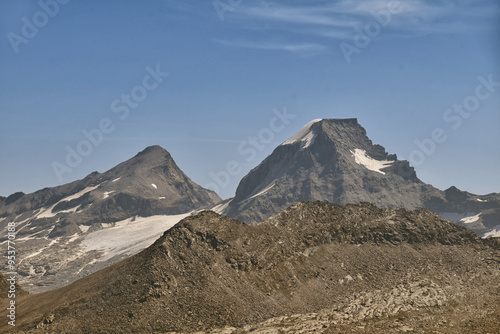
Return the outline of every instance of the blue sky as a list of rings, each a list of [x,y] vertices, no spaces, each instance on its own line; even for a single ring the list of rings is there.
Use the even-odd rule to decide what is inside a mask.
[[[149,0],[139,1],[9,1],[0,2],[0,195],[6,196],[16,191],[29,192],[79,179],[96,170],[102,172],[133,156],[147,146],[157,144],[168,150],[187,175],[202,186],[215,185],[221,197],[231,197],[240,179],[285,140],[312,119],[357,117],[373,141],[384,146],[388,152],[410,160],[422,180],[444,190],[452,185],[474,193],[500,192],[500,87],[494,83],[500,81],[500,6],[497,0],[403,1],[262,1],[256,0],[182,1]],[[277,115],[285,113],[291,116],[269,133],[270,124]],[[86,153],[70,165],[66,162],[68,149]],[[101,131],[90,145],[83,132],[97,134],[93,129]],[[453,106],[465,105],[460,113]],[[436,128],[440,135],[433,139]]]

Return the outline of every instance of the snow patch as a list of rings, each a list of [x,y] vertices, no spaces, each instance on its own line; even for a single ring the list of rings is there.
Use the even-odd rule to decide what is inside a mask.
[[[24,261],[28,259],[36,256],[40,254],[53,245],[57,243],[58,243],[61,238],[62,237],[58,237],[53,240],[46,246],[33,253],[32,253],[21,259],[21,260],[19,263],[19,265]]]
[[[86,188],[74,194],[64,198],[59,201],[51,206],[51,207],[44,209],[42,209],[39,213],[35,215],[35,218],[49,218],[53,217],[58,214],[61,213],[75,212],[79,207],[74,208],[57,212],[52,212],[53,208],[57,205],[62,202],[69,201],[79,198],[88,193],[94,190],[100,186],[100,184],[98,184],[98,185],[90,187],[86,187]]]
[[[383,168],[389,167],[392,163],[393,165],[394,161],[388,161],[384,160],[382,161],[376,160],[372,158],[367,155],[365,150],[360,149],[356,149],[353,151],[351,150],[352,155],[355,159],[355,162],[363,166],[369,170],[377,172],[384,175],[386,173],[380,170]]]
[[[116,182],[122,178],[120,177],[117,178],[113,180],[112,179],[112,183]]]
[[[268,186],[262,190],[258,193],[250,197],[250,198],[254,198],[260,196],[264,194],[274,187],[275,183],[272,183],[272,184]]]
[[[231,201],[227,201],[227,202],[219,204],[212,208],[211,211],[215,212],[216,213],[221,215],[226,213],[225,212],[229,205]]]
[[[162,197],[164,196],[158,198],[161,200],[162,199],[166,199],[166,197]]]
[[[479,220],[481,212],[479,214],[462,218],[461,217],[460,222],[465,223],[463,224],[468,224],[473,223]]]
[[[81,191],[65,198],[60,201],[60,202],[64,201],[68,201],[79,198],[87,193],[88,193],[94,190],[100,186],[102,184],[97,184],[99,185],[88,187],[87,187]]]
[[[88,263],[85,265],[80,269],[76,272],[76,276],[77,275],[82,272],[85,268],[94,264],[95,263],[99,261],[96,259],[94,259],[92,260]]]
[[[157,188],[156,184],[152,183],[151,186],[155,188],[156,190]]]
[[[484,234],[482,238],[495,237],[500,237],[500,225],[496,225],[491,231]]]
[[[65,210],[58,211],[56,214],[63,213],[73,213],[77,211],[81,208],[81,205],[79,205],[76,207]]]
[[[115,192],[114,190],[112,191],[108,191],[103,193],[103,199],[104,199],[108,198],[110,194]]]
[[[457,222],[463,222],[461,221],[467,218],[474,217],[476,215],[480,216],[474,212],[463,213],[451,212],[440,212],[442,213],[438,213],[438,215],[445,219]]]
[[[21,242],[27,241],[30,240],[39,239],[39,238],[32,236],[25,236],[27,237],[17,238],[16,237],[16,241]]]
[[[487,200],[483,200],[478,198],[476,198],[476,201],[481,202],[487,202]]]
[[[78,226],[83,233],[87,232],[90,228],[90,226],[84,225],[78,225]]]
[[[74,233],[66,243],[70,243],[76,240],[77,238],[78,240],[79,235],[80,234],[76,233],[75,234]]]
[[[86,252],[94,250],[102,251],[105,255],[99,261],[105,261],[119,255],[133,255],[153,244],[164,232],[172,227],[181,220],[191,214],[191,212],[185,214],[166,216],[168,215],[160,215],[148,217],[141,217],[131,218],[117,222],[111,227],[92,232],[86,235],[82,243]]]
[[[314,141],[316,134],[311,129],[312,125],[318,122],[322,121],[322,119],[316,119],[308,123],[295,134],[291,137],[281,144],[281,146],[286,145],[293,144],[297,142],[302,142],[304,143],[302,147],[302,148],[306,148],[310,146]]]

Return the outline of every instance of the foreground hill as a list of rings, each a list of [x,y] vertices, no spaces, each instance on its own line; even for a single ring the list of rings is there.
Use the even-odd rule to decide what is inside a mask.
[[[438,328],[443,318],[456,332],[484,333],[483,329],[498,327],[500,263],[499,247],[495,240],[481,240],[473,233],[424,209],[414,211],[382,209],[366,203],[342,206],[318,202],[303,202],[295,205],[260,224],[250,225],[206,211],[184,219],[141,253],[102,270],[61,289],[18,298],[17,330],[21,333],[159,333],[173,331],[207,331],[243,334],[244,330],[272,328],[271,333],[285,332],[298,333],[301,325],[304,333],[328,331],[335,333],[345,330],[366,328],[367,332],[377,324],[389,326],[397,319],[399,328],[406,328],[405,318],[421,325],[423,329]]]

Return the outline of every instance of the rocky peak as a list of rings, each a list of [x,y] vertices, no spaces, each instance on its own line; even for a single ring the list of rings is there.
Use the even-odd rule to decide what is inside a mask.
[[[382,146],[373,144],[367,136],[366,131],[355,118],[347,119],[317,119],[308,123],[294,135],[280,145],[263,162],[244,177],[237,188],[235,196],[224,213],[231,217],[252,223],[267,218],[296,202],[320,200],[343,204],[367,201],[385,207],[397,207],[412,208],[423,207],[421,189],[424,184],[419,180],[407,161],[398,161],[396,155],[389,155]],[[410,197],[406,194],[410,190]]]
[[[22,263],[19,267],[22,283],[29,286],[28,290],[39,292],[74,280],[84,275],[82,268],[87,272],[92,272],[117,261],[127,255],[134,254],[155,240],[162,233],[151,222],[157,220],[157,225],[169,225],[176,222],[192,211],[215,205],[221,200],[213,191],[203,188],[191,180],[177,165],[169,153],[158,145],[147,148],[132,158],[103,173],[93,172],[83,179],[57,187],[43,189],[31,194],[15,194],[0,202],[0,228],[5,227],[8,221],[16,221],[18,229],[19,247],[23,249],[23,254],[35,254],[21,259]],[[134,229],[118,224],[121,232],[116,232],[125,243],[121,248],[101,247],[99,253],[84,245],[101,243],[106,236],[106,228],[117,228],[116,223],[127,221],[134,224]],[[113,240],[109,240],[109,245],[113,245]]]

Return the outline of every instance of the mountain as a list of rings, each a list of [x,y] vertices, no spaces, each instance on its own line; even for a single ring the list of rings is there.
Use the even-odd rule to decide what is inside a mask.
[[[214,333],[266,332],[271,333],[346,333],[378,333],[410,331],[410,326],[417,326],[421,332],[460,333],[487,333],[499,328],[500,294],[498,283],[500,276],[500,245],[497,240],[478,238],[475,234],[424,209],[414,211],[381,209],[367,203],[345,205],[317,202],[300,202],[260,224],[250,225],[207,211],[186,218],[167,231],[152,245],[140,253],[57,290],[20,297],[17,301],[16,333],[151,333],[204,331]],[[6,310],[0,306],[0,317],[5,318]],[[0,331],[7,327],[5,321],[0,323]]]
[[[373,144],[367,136],[366,131],[354,117],[350,119],[320,119],[312,121],[306,125],[298,132],[279,146],[260,164],[249,172],[241,181],[232,200],[224,205],[219,205],[215,210],[230,217],[249,223],[259,222],[279,212],[294,203],[301,201],[327,201],[341,204],[365,202],[373,203],[380,207],[413,209],[420,208],[427,208],[472,229],[480,235],[485,236],[500,228],[500,194],[480,196],[460,191],[454,187],[443,191],[421,181],[407,161],[397,159],[396,155],[387,153],[382,146]]]
[[[94,172],[81,180],[56,187],[43,189],[31,194],[16,193],[0,201],[0,228],[5,229],[8,222],[16,222],[16,243],[18,247],[18,267],[21,285],[31,292],[38,292],[66,284],[128,256],[136,253],[153,243],[165,230],[195,210],[216,204],[221,199],[213,192],[201,187],[188,178],[178,167],[169,153],[158,145],[147,148],[132,158],[103,173]],[[4,237],[0,241],[7,242]]]

